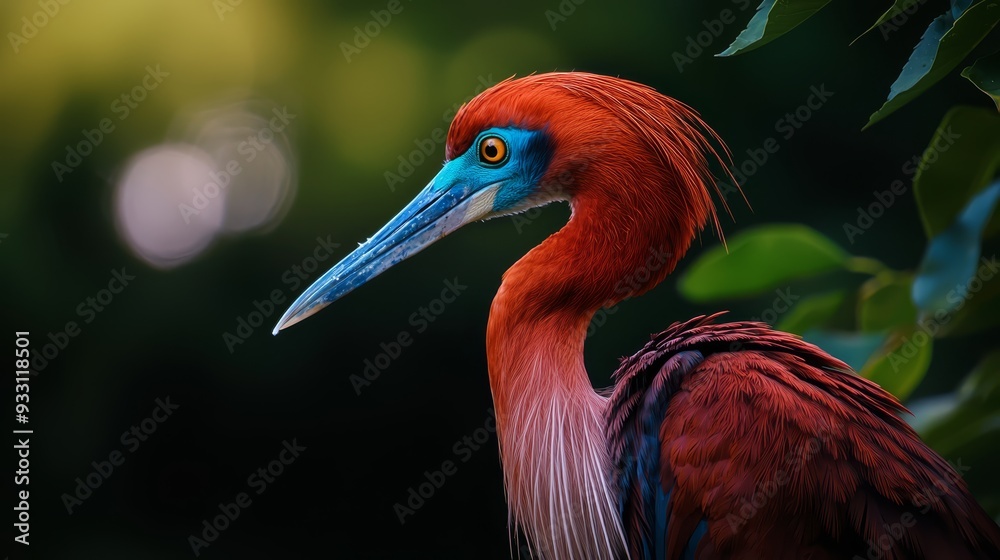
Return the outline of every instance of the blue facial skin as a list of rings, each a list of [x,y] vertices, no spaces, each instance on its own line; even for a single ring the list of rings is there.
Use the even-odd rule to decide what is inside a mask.
[[[274,333],[309,316],[466,223],[470,206],[481,191],[496,186],[492,208],[481,217],[485,219],[514,208],[536,192],[551,159],[551,144],[546,132],[507,127],[489,129],[480,133],[466,152],[445,164],[436,177],[407,206],[372,237],[328,271],[298,297],[275,327]],[[507,148],[506,158],[496,163],[481,161],[479,146],[481,141],[490,136],[501,138]]]
[[[503,213],[535,193],[551,159],[552,153],[550,138],[544,130],[526,130],[512,127],[500,128],[494,127],[481,132],[467,150],[460,156],[448,162],[435,179],[435,189],[448,189],[461,183],[470,185],[474,192],[495,184],[501,184],[494,201],[493,211]],[[507,147],[507,157],[500,163],[492,164],[481,161],[479,155],[479,146],[482,140],[491,136],[501,137]]]

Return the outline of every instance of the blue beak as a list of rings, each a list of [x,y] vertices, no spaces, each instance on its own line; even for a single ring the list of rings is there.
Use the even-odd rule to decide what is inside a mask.
[[[454,159],[397,215],[368,240],[329,270],[300,295],[280,319],[274,329],[273,334],[305,319],[395,265],[469,222],[485,219],[491,213],[498,184],[481,188],[454,180]]]

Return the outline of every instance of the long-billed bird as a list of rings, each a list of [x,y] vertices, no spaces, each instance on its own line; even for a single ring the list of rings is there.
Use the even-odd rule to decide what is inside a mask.
[[[714,315],[674,324],[620,364],[611,391],[596,392],[584,367],[584,339],[595,311],[650,290],[673,270],[697,233],[711,220],[718,226],[711,193],[716,184],[709,165],[724,164],[713,147],[722,143],[691,108],[638,83],[593,74],[571,72],[533,75],[496,84],[463,106],[449,127],[444,167],[396,217],[307,289],[282,317],[274,332],[301,320],[461,226],[564,199],[573,210],[569,222],[507,270],[491,308],[487,331],[487,359],[512,529],[522,531],[537,558],[556,559],[656,558],[661,559],[938,559],[1000,558],[1000,529],[971,496],[954,468],[924,444],[900,416],[905,410],[895,398],[815,346],[757,322],[716,323]]]

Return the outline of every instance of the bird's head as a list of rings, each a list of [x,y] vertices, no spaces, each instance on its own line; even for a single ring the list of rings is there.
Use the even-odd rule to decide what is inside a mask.
[[[570,201],[575,217],[581,208],[607,218],[611,244],[649,229],[647,244],[659,236],[683,240],[683,248],[715,213],[710,193],[714,182],[708,170],[708,158],[719,159],[711,143],[719,140],[690,108],[641,84],[617,78],[578,72],[540,74],[506,80],[481,93],[458,111],[448,131],[445,162],[441,170],[409,204],[374,235],[316,281],[290,307],[274,328],[274,333],[303,320],[389,268],[468,223],[520,212],[555,201]],[[629,221],[644,220],[656,222],[643,228],[632,227]],[[663,274],[672,269],[679,255],[673,255]]]

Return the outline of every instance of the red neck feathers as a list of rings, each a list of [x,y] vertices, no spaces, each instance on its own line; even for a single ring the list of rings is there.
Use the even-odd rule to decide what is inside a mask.
[[[718,140],[690,108],[645,86],[620,79],[581,73],[556,73],[505,81],[477,97],[459,111],[449,131],[446,156],[449,160],[465,152],[483,129],[511,126],[547,132],[553,153],[533,202],[540,204],[559,199],[569,200],[573,213],[568,223],[508,269],[491,310],[487,336],[487,354],[512,524],[522,527],[533,546],[552,558],[614,558],[624,542],[612,492],[609,488],[604,430],[604,399],[595,393],[583,364],[583,343],[593,312],[651,289],[668,275],[709,218],[718,224],[709,190],[714,183],[708,171],[708,158],[719,159],[708,139]]]
[[[621,79],[584,73],[550,73],[505,81],[481,94],[459,111],[449,131],[446,156],[449,160],[465,151],[480,131],[493,126],[545,130],[552,140],[552,161],[539,186],[538,200],[570,199],[573,215],[567,226],[529,253],[509,271],[503,280],[531,289],[523,289],[525,311],[536,308],[543,313],[568,309],[584,315],[627,297],[639,295],[659,283],[672,270],[696,234],[710,218],[718,224],[709,190],[715,184],[708,170],[708,158],[719,160],[709,140],[719,139],[689,107],[646,86]],[[652,254],[660,264],[648,263]]]
[[[616,78],[576,72],[542,74],[504,81],[475,98],[458,112],[448,134],[446,157],[450,160],[468,149],[478,133],[487,128],[512,126],[547,131],[554,152],[540,185],[537,200],[569,199],[573,214],[568,224],[526,255],[505,274],[499,298],[511,312],[490,321],[503,320],[505,328],[555,317],[575,337],[584,331],[591,316],[597,309],[643,293],[665,279],[709,218],[719,227],[709,190],[715,185],[708,168],[709,160],[720,160],[711,143],[720,141],[691,108],[642,84]]]

